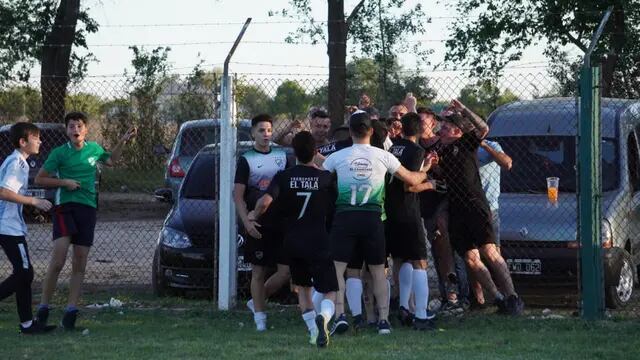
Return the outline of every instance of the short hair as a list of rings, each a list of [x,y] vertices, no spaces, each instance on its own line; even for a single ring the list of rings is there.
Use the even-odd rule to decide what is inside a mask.
[[[10,139],[12,144],[16,149],[20,149],[20,140],[22,139],[28,141],[30,135],[39,135],[40,131],[38,127],[32,123],[22,122],[18,122],[11,126],[10,131]]]
[[[436,117],[436,112],[432,109],[428,107],[418,107],[416,110],[417,114],[423,114],[430,115],[434,117]]]
[[[316,152],[315,141],[311,133],[307,131],[300,131],[293,137],[292,142],[292,146],[296,157],[298,161],[302,163],[306,163],[310,162],[313,158]]]
[[[380,115],[379,111],[375,107],[371,106],[367,107],[362,109],[362,110],[368,113],[370,117],[379,117]]]
[[[254,128],[261,122],[267,122],[271,124],[273,124],[273,122],[272,117],[268,114],[260,114],[251,119],[251,124],[252,128]]]
[[[77,120],[81,121],[86,125],[88,122],[88,116],[83,112],[77,111],[73,111],[75,112],[70,112],[66,114],[64,118],[65,126],[66,127],[71,120]]]
[[[357,138],[362,138],[366,136],[368,131],[372,128],[372,124],[371,120],[369,116],[366,112],[360,110],[355,112],[350,116],[349,123],[349,127],[352,134]]]
[[[317,118],[328,118],[330,117],[328,113],[325,110],[321,109],[317,109],[311,112],[309,117],[310,119]]]
[[[406,114],[401,118],[402,126],[402,134],[405,136],[415,136],[422,133],[422,123],[420,117],[417,113],[410,112]]]

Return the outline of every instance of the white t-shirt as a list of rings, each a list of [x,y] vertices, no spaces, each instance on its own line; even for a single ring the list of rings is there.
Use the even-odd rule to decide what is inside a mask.
[[[336,212],[345,211],[374,211],[381,212],[384,204],[385,182],[386,173],[394,174],[401,165],[398,159],[390,153],[367,144],[353,144],[352,146],[333,153],[325,159],[323,166],[326,170],[337,173],[338,196],[336,202]]]
[[[17,149],[11,155],[7,157],[0,167],[0,187],[22,195],[26,192],[28,185],[29,167],[26,161]],[[26,236],[27,232],[27,228],[22,213],[22,204],[19,204],[7,201],[0,200],[0,234],[14,236]]]

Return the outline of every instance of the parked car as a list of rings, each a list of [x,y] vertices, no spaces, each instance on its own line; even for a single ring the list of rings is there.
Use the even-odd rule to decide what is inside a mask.
[[[216,191],[215,169],[219,158],[219,152],[216,143],[205,147],[195,156],[180,188],[176,200],[166,218],[159,235],[152,268],[152,279],[154,294],[162,295],[171,290],[200,290],[211,289],[214,281],[215,247],[218,231],[218,197]],[[238,271],[238,289],[248,289],[251,269],[250,265],[244,262],[243,251],[244,238],[239,234],[237,239],[238,249],[237,267]],[[250,141],[238,142],[239,153],[249,150],[254,144]]]
[[[34,180],[37,173],[44,163],[52,149],[65,143],[68,141],[64,124],[56,123],[34,123],[40,130],[40,138],[42,142],[39,153],[35,155],[31,155],[27,161],[29,165],[29,186],[27,191],[27,195],[46,199],[54,203],[56,189],[52,188],[45,188],[34,184]],[[11,143],[9,133],[11,125],[5,125],[0,128],[0,163],[15,150]],[[25,207],[25,211],[31,211],[36,216],[40,215],[37,209],[30,207]]]
[[[579,244],[577,234],[577,209],[576,150],[578,107],[575,98],[551,98],[516,102],[500,107],[489,116],[490,138],[500,143],[504,151],[513,158],[512,171],[501,171],[500,217],[502,253],[507,260],[514,282],[521,292],[540,293],[541,289],[561,288],[577,290],[579,278]],[[640,101],[602,99],[601,164],[602,168],[602,240],[604,267],[604,282],[607,306],[611,308],[623,307],[631,300],[640,260],[640,218],[636,216],[640,191],[640,160],[638,139],[640,135]],[[560,177],[558,203],[550,203],[547,197],[546,177]]]
[[[180,127],[168,159],[165,174],[165,187],[171,192],[163,194],[167,200],[173,201],[182,181],[198,151],[206,145],[218,143],[220,138],[220,119],[205,119],[203,120],[193,120],[184,122]],[[237,137],[238,141],[252,141],[250,132],[251,126],[251,120],[239,120],[237,128]],[[157,196],[157,198],[163,198],[163,196]]]

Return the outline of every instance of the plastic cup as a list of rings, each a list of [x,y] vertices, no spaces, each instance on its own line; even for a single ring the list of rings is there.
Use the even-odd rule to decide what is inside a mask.
[[[557,177],[548,177],[547,179],[548,199],[551,203],[557,203],[558,199],[559,178]]]

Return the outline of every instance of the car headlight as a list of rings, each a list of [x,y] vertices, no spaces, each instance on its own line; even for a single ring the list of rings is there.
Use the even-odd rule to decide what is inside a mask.
[[[176,248],[187,248],[192,246],[191,242],[188,236],[184,233],[168,227],[162,229],[160,236],[161,236],[161,243],[169,247]]]
[[[610,225],[609,221],[605,220],[602,220],[601,228],[601,232],[602,244],[603,248],[611,248],[613,244],[612,233],[611,225]]]

